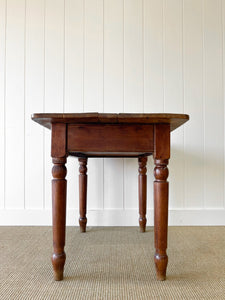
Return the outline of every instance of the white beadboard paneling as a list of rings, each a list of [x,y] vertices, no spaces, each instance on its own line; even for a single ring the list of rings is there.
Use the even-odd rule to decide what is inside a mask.
[[[4,0],[0,0],[0,209],[4,208],[4,197],[5,175],[5,150],[4,152],[5,146],[5,113],[5,66],[6,60],[5,62],[6,48],[6,37],[5,33],[6,29],[6,1]]]
[[[84,3],[84,111],[103,111],[103,0],[85,0]]]
[[[43,208],[43,197],[44,193],[43,180],[43,129],[41,131],[39,126],[31,120],[31,114],[34,112],[39,112],[43,111],[44,105],[44,17],[45,11],[44,0],[39,1],[33,0],[28,0],[26,3],[26,38],[25,51],[26,55],[25,66],[25,153],[26,157],[25,164],[25,205],[26,209],[39,209]]]
[[[67,166],[66,164],[67,170],[67,178],[66,176],[67,182],[67,208],[68,210],[73,209],[78,209],[79,207],[79,165],[77,157],[73,157],[69,156],[67,159]],[[76,221],[75,224],[76,226]]]
[[[83,56],[84,48],[83,46],[84,38],[83,32],[84,28],[84,22],[83,18],[84,14],[84,9],[83,0],[65,0],[65,101],[64,105],[65,109],[65,112],[83,112]]]
[[[115,158],[111,158],[107,159],[104,159],[104,209],[123,208],[123,159]]]
[[[205,145],[204,160],[204,207],[209,208],[219,208],[223,207],[224,179],[224,108],[223,90],[222,49],[222,39],[221,0],[205,0],[203,8],[204,19],[204,56],[203,54],[204,62],[204,115],[205,119],[204,138]]]
[[[184,21],[183,25],[184,55],[184,109],[185,113],[190,114],[190,121],[185,125],[184,129],[185,135],[184,142],[185,152],[184,150],[185,164],[185,207],[196,208],[202,208],[204,199],[204,185],[203,170],[204,162],[203,158],[204,154],[204,131],[203,108],[203,30],[202,1],[198,0],[192,0],[188,1],[184,1]]]
[[[45,5],[45,88],[44,95],[45,99],[44,108],[45,112],[63,112],[64,106],[64,49],[64,32],[65,28],[64,19],[64,0],[46,0]],[[45,159],[44,157],[45,167],[44,173],[45,179],[45,207],[50,208],[52,203],[51,192],[51,181],[52,177],[51,172],[52,167],[50,153],[50,147],[51,135],[49,130],[45,129],[45,134],[44,149]]]
[[[103,172],[104,168],[103,163],[103,159],[101,158],[90,158],[89,160],[88,158],[88,163],[87,168],[88,166],[88,173],[87,171],[88,177],[88,181],[87,202],[87,208],[88,210],[97,209],[103,209],[104,205],[103,192],[103,177],[104,173]]]
[[[25,1],[7,0],[7,7],[6,40],[6,97],[5,108],[6,112],[5,117],[5,130],[6,134],[5,155],[5,163],[6,167],[5,174],[5,206],[7,209],[12,208],[24,209],[24,50],[25,16]]]
[[[183,113],[183,103],[184,99],[183,94],[183,67],[182,63],[183,47],[182,39],[183,19],[183,8],[182,1],[178,0],[166,0],[164,10],[164,36],[163,58],[164,64],[164,108],[165,112]],[[183,207],[184,201],[184,166],[183,137],[183,126],[171,134],[171,158],[169,164],[169,179],[170,185],[169,194],[170,207],[180,208]]]
[[[45,112],[63,112],[64,88],[64,29],[64,0],[46,0],[45,9]]]
[[[149,113],[158,112],[163,112],[164,106],[163,102],[164,98],[163,83],[163,0],[143,0],[144,10],[143,8],[144,16],[144,111]]]
[[[222,54],[223,72],[223,94],[224,112],[224,116],[225,114],[225,52],[224,54],[225,48],[225,13],[225,0],[222,0],[222,7],[221,11],[222,17],[221,16],[222,26]],[[223,147],[224,153],[224,160],[225,158],[225,118],[224,121],[224,143]],[[225,208],[225,191],[223,191],[224,200],[223,198],[224,204],[224,210]],[[224,187],[225,185],[225,162],[224,164]]]
[[[124,30],[123,25],[123,2],[120,0],[110,1],[112,0],[105,0],[104,3],[104,111],[109,113],[114,112],[118,113],[123,111],[123,90],[123,65],[124,61],[123,50],[124,50],[123,43]]]
[[[94,111],[103,112],[103,0],[86,0],[84,3],[84,101],[84,112]],[[88,161],[88,181],[87,204],[88,209],[103,208],[103,159],[99,158],[90,158]]]
[[[78,177],[79,171],[79,166],[78,159],[75,157],[70,157],[70,155],[67,159],[67,165],[66,163],[67,171],[67,178],[66,176],[67,182],[67,208],[70,209],[78,208],[79,204],[79,181]]]
[[[126,0],[124,2],[124,112],[143,112],[143,40],[143,1],[134,0],[130,1]],[[131,158],[126,158],[124,161],[124,208],[136,208],[138,203],[138,164],[137,159]]]
[[[65,3],[65,95],[64,106],[65,112],[83,112],[83,64],[84,42],[84,0],[66,0]],[[69,157],[67,161],[67,205],[68,209],[74,208],[78,208],[79,203],[78,184],[78,172],[79,166],[77,158],[73,158]]]
[[[124,112],[143,112],[143,1],[135,0],[124,0]]]
[[[190,121],[171,135],[171,157],[169,165],[170,199],[169,225],[224,225],[225,198],[224,193],[224,172],[225,140],[224,136],[225,88],[225,60],[224,56],[225,42],[225,0],[77,0],[0,0],[0,183],[0,225],[51,225],[51,170],[50,143],[51,137],[50,130],[44,129],[30,120],[30,114],[37,112],[163,112],[190,113]],[[138,225],[138,159],[90,159],[88,161],[88,225]],[[67,225],[78,225],[78,181],[79,167],[77,158],[68,157]],[[150,156],[147,166],[148,225],[153,225],[153,160]]]
[[[104,112],[123,112],[123,39],[123,2],[119,0],[114,1],[106,0],[104,3]],[[123,208],[123,176],[124,164],[123,159],[117,158],[108,158],[104,160],[104,208]]]
[[[182,1],[178,0],[166,0],[164,10],[164,41],[163,52],[164,62],[164,86],[165,112],[183,113],[183,84],[182,53],[182,34],[183,22],[182,18],[183,14],[183,8]]]
[[[138,159],[136,158],[127,158],[125,159],[124,160],[124,208],[127,209],[131,209],[135,208],[138,209]]]

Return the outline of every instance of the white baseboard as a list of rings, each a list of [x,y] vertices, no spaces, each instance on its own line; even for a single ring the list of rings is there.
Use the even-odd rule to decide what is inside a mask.
[[[171,209],[169,212],[169,225],[174,226],[225,226],[225,209]],[[87,214],[88,222],[88,226],[138,226],[138,211],[135,209],[128,209],[124,210],[118,209],[110,209],[108,210],[89,210]],[[31,210],[0,210],[0,226],[46,226],[51,225],[52,220],[51,217],[51,210]],[[78,226],[78,210],[67,210],[67,226]],[[153,210],[148,210],[147,215],[147,225],[153,226],[153,219],[154,217]]]

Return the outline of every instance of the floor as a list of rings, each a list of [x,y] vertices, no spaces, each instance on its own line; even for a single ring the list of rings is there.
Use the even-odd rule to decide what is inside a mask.
[[[154,253],[154,233],[152,227],[147,227],[147,233],[140,233],[137,227],[88,227],[86,233],[80,233],[78,227],[67,227],[66,253],[67,257],[64,274],[64,280],[58,283],[53,280],[52,268],[50,259],[52,250],[52,236],[51,227],[0,227],[0,299],[83,299],[87,300],[108,299],[141,299],[225,299],[225,227],[169,227],[168,255],[169,259],[166,282],[156,281],[153,257]]]

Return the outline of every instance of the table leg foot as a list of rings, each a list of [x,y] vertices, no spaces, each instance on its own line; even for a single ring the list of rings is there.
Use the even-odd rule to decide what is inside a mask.
[[[168,261],[168,257],[165,253],[165,255],[160,255],[156,253],[154,257],[155,264],[156,268],[156,272],[157,280],[158,280],[162,281],[166,279],[166,272]]]
[[[143,219],[141,216],[139,219],[139,226],[140,232],[143,232],[141,233],[145,232],[146,228],[146,224],[147,220],[144,216]]]
[[[66,255],[64,251],[63,253],[59,254],[55,254],[55,252],[52,257],[52,262],[54,273],[54,280],[59,281],[63,280],[63,275],[64,267],[66,259]]]
[[[138,180],[139,200],[139,224],[140,232],[145,232],[147,219],[146,218],[146,211],[147,191],[147,176],[146,174],[147,170],[146,166],[147,162],[147,157],[140,157],[138,158],[139,170],[138,168],[139,173]]]
[[[86,232],[86,230],[87,218],[81,218],[80,216],[79,220],[80,230],[81,233]]]

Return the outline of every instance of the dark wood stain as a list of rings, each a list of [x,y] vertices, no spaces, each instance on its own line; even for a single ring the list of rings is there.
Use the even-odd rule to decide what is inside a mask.
[[[69,152],[81,152],[85,153],[88,149],[89,152],[102,152],[106,154],[107,152],[111,153],[116,152],[153,152],[153,125],[127,124],[92,124],[90,127],[90,124],[82,124],[78,125],[68,124],[68,144],[67,148]]]
[[[53,163],[52,174],[53,178],[52,183],[52,206],[53,228],[53,250],[52,261],[55,280],[62,280],[66,255],[64,249],[65,244],[66,222],[66,161],[68,155],[72,155],[77,156],[80,164],[79,171],[79,208],[80,214],[79,221],[81,233],[86,231],[87,217],[87,162],[89,157],[138,157],[138,162],[139,220],[140,231],[145,232],[146,223],[147,181],[147,171],[146,167],[147,161],[147,156],[153,154],[155,167],[154,172],[155,179],[154,184],[154,211],[155,261],[157,280],[166,280],[166,273],[168,258],[166,251],[167,247],[168,215],[168,194],[169,184],[167,180],[168,176],[168,164],[170,156],[170,132],[183,124],[189,119],[189,115],[179,114],[110,114],[88,113],[81,113],[79,114],[33,114],[32,119],[42,125],[52,130],[52,137],[51,152]]]
[[[56,123],[76,124],[83,123],[96,123],[115,124],[119,123],[140,124],[150,124],[163,123],[170,124],[170,129],[171,131],[175,129],[183,124],[189,120],[189,116],[185,114],[174,114],[156,113],[152,114],[148,113],[143,114],[129,113],[110,114],[106,113],[34,113],[31,117],[34,121],[38,123],[47,128],[51,129],[51,124],[55,122]]]

